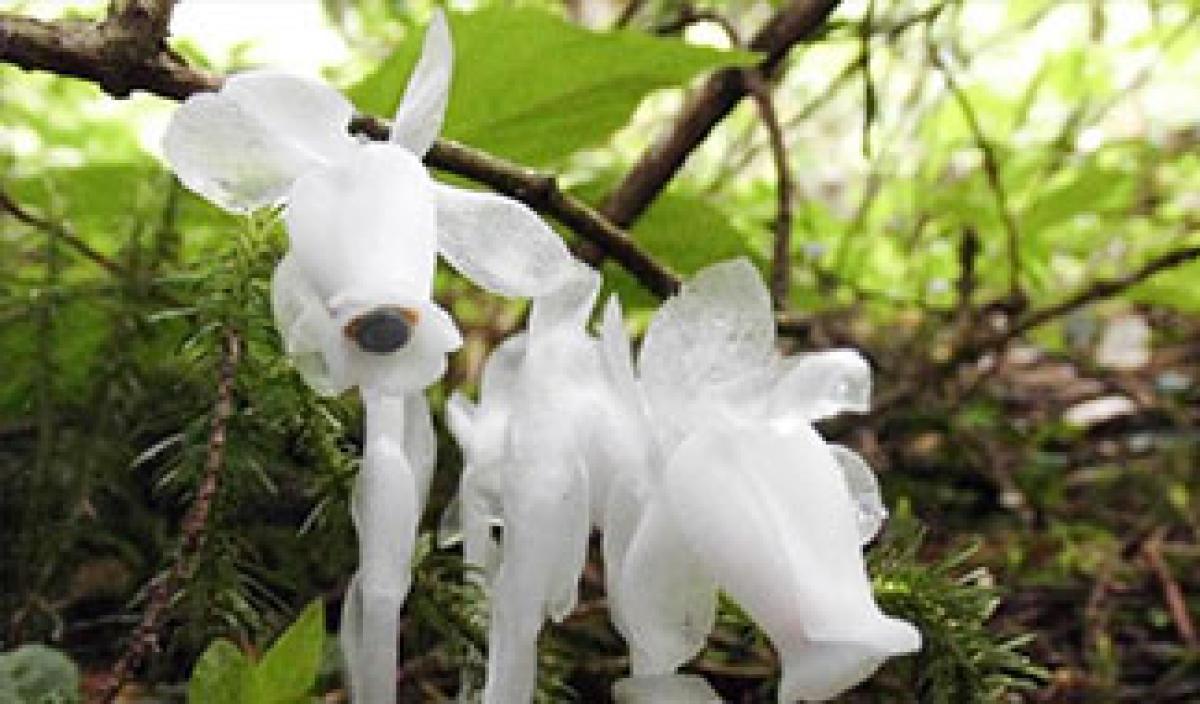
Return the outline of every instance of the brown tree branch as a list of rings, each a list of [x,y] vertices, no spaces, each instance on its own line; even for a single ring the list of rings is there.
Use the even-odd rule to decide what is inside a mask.
[[[175,0],[118,0],[113,6],[103,24],[109,32],[119,37],[122,50],[130,61],[149,58],[165,50],[165,39],[168,35],[171,16],[174,8]]]
[[[1162,553],[1164,540],[1167,530],[1164,526],[1155,529],[1142,545],[1143,553],[1146,559],[1161,585],[1163,595],[1181,641],[1192,651],[1200,650],[1200,641],[1184,594],[1178,582],[1174,577],[1171,570]]]
[[[160,574],[150,584],[147,606],[125,650],[114,666],[97,700],[106,704],[114,701],[126,680],[148,655],[158,649],[159,632],[169,606],[179,588],[190,578],[196,567],[196,559],[203,545],[211,507],[217,492],[227,438],[227,426],[232,415],[235,373],[241,355],[241,339],[234,331],[228,329],[223,336],[217,391],[203,474],[194,499],[182,522],[182,537],[175,560],[170,569]]]
[[[165,49],[149,57],[113,51],[111,42],[117,41],[104,23],[61,20],[49,22],[0,13],[0,60],[31,70],[45,70],[94,82],[119,98],[136,89],[181,101],[196,92],[219,90],[223,77],[189,66]],[[439,140],[427,157],[429,165],[480,182],[521,201],[546,214],[605,251],[651,291],[662,298],[678,290],[679,277],[642,250],[629,234],[580,200],[562,192],[554,178],[449,140]],[[387,122],[369,116],[357,116],[351,128],[375,139],[387,139]]]
[[[112,20],[98,22],[74,20],[46,21],[0,12],[0,62],[10,63],[28,70],[43,70],[92,81],[116,97],[124,97],[137,88],[168,98],[182,99],[196,92],[216,90],[220,84],[220,78],[208,72],[190,67],[171,52],[162,50],[146,54],[138,42],[130,43],[130,32],[121,24]]]
[[[674,176],[692,152],[748,92],[741,69],[731,68],[714,73],[689,100],[670,131],[648,149],[604,203],[600,211],[618,226],[628,226],[640,216]],[[792,46],[816,34],[841,0],[792,0],[761,28],[750,42],[749,49],[766,54],[757,68],[768,79],[774,75]]]
[[[1200,258],[1200,246],[1191,246],[1169,251],[1151,259],[1135,270],[1118,277],[1097,280],[1087,287],[1059,303],[1033,311],[1017,321],[1006,334],[1010,339],[1089,304],[1115,296],[1143,282],[1157,274]]]
[[[978,359],[986,353],[1004,349],[1012,341],[1033,329],[1069,314],[1090,304],[1116,296],[1158,274],[1200,258],[1200,245],[1172,250],[1152,258],[1135,270],[1116,277],[1096,280],[1086,287],[1058,303],[1030,311],[1004,330],[960,345],[948,359],[938,367],[943,370]]]

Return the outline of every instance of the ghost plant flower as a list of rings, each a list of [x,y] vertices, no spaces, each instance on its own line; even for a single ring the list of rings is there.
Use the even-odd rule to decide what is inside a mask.
[[[450,428],[464,450],[465,465],[458,505],[465,560],[482,568],[491,602],[488,673],[482,701],[486,704],[511,704],[530,701],[534,691],[537,637],[545,618],[560,620],[574,608],[577,584],[584,564],[592,512],[590,498],[599,493],[591,483],[599,474],[592,469],[596,444],[620,436],[622,419],[602,378],[596,341],[586,334],[585,326],[599,286],[599,274],[580,265],[575,277],[557,290],[534,299],[528,332],[505,341],[491,356],[483,372],[480,403],[474,404],[457,392],[446,407]],[[501,544],[494,543],[490,529],[499,523],[503,528]]]
[[[888,657],[917,650],[921,637],[910,624],[883,615],[874,601],[861,549],[873,537],[886,516],[871,469],[850,449],[825,444],[810,423],[842,411],[864,411],[869,400],[869,368],[859,355],[846,349],[784,358],[777,353],[769,297],[756,271],[744,259],[708,267],[658,311],[646,334],[635,371],[617,308],[609,305],[602,336],[606,372],[631,414],[641,414],[653,437],[651,474],[636,473],[633,481],[616,479],[604,521],[609,598],[615,623],[631,645],[632,675],[622,702],[651,702],[656,695],[637,695],[637,688],[670,681],[669,674],[699,651],[712,624],[716,588],[724,591],[757,621],[779,651],[783,669],[779,702],[827,700],[866,678]],[[687,701],[710,701],[701,695]]]
[[[780,701],[827,699],[868,676],[885,657],[918,648],[920,638],[912,627],[878,612],[860,552],[885,517],[874,476],[851,450],[828,445],[812,430],[811,421],[848,410],[865,410],[869,397],[869,368],[860,356],[846,349],[785,358],[776,353],[774,325],[766,290],[751,265],[740,261],[710,267],[662,307],[649,328],[636,371],[617,304],[610,300],[599,340],[588,335],[585,326],[597,286],[595,273],[582,271],[576,282],[534,299],[529,331],[500,345],[485,366],[478,405],[456,394],[447,408],[451,429],[464,449],[466,463],[458,505],[466,560],[483,568],[492,614],[485,704],[529,701],[533,690],[537,632],[545,618],[562,618],[572,608],[589,525],[602,527],[610,612],[631,648],[631,673],[613,692],[619,703],[714,702],[720,699],[702,680],[674,672],[701,649],[713,626],[718,588],[742,604],[775,642],[785,666]],[[491,534],[496,525],[504,527],[498,544]]]
[[[353,108],[344,97],[323,84],[269,71],[254,71],[230,77],[218,92],[192,96],[177,112],[164,137],[164,154],[184,185],[226,210],[242,213],[281,204],[291,249],[278,264],[272,283],[272,308],[289,356],[314,391],[329,395],[360,387],[366,410],[366,447],[356,489],[354,516],[360,540],[360,568],[348,595],[343,639],[355,701],[371,704],[394,701],[397,614],[407,592],[412,547],[433,464],[434,439],[423,389],[443,375],[447,354],[462,342],[453,320],[431,300],[436,255],[440,252],[449,264],[487,290],[503,295],[531,296],[557,288],[576,268],[561,240],[530,209],[502,196],[459,189],[435,182],[420,162],[441,129],[451,75],[452,47],[444,16],[437,12],[427,32],[423,51],[399,107],[389,143],[367,143],[348,134]]]

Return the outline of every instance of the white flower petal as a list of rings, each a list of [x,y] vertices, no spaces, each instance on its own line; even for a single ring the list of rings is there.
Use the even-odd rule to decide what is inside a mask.
[[[436,461],[437,441],[432,421],[428,400],[422,392],[408,393],[404,398],[404,449],[411,467],[417,492],[418,517],[423,514]]]
[[[418,489],[404,444],[408,404],[403,397],[367,391],[363,394],[366,423],[364,457],[357,481],[355,497],[356,523],[360,535],[361,575],[364,596],[376,592],[408,592],[410,562],[419,518]]]
[[[449,550],[464,542],[463,513],[461,506],[461,493],[454,493],[441,512],[435,536],[437,546],[442,549]],[[464,465],[463,471],[464,475],[468,468]]]
[[[854,349],[833,349],[788,358],[768,402],[768,414],[785,426],[790,423],[806,423],[848,412],[864,413],[869,411],[871,396],[871,368],[866,359]]]
[[[613,688],[613,696],[616,704],[723,704],[720,695],[706,682],[698,676],[672,674],[652,676],[634,676],[617,681]]]
[[[554,290],[534,298],[528,327],[531,340],[538,340],[561,331],[581,339],[585,337],[584,331],[601,284],[600,274],[587,266],[573,262],[575,272]]]
[[[719,393],[745,383],[747,379],[764,373],[775,361],[775,330],[769,295],[758,273],[746,259],[739,259],[709,266],[683,285],[681,293],[664,303],[653,319],[646,333],[639,359],[639,372],[648,397],[667,416],[675,415],[694,398],[703,394]]]
[[[669,674],[696,655],[703,647],[715,621],[717,587],[680,533],[669,510],[659,501],[653,501],[646,508],[622,561],[616,564],[606,564],[606,569],[620,570],[614,587],[618,588],[622,629],[631,650],[631,672],[635,675]]]
[[[629,619],[623,605],[623,591],[620,587],[622,573],[629,547],[640,524],[646,501],[636,486],[629,482],[617,481],[612,483],[606,498],[602,521],[594,524],[602,529],[602,548],[606,582],[606,596],[611,619],[620,633],[627,639]],[[596,468],[589,464],[589,471],[595,474]]]
[[[545,617],[560,619],[573,608],[578,579],[585,559],[588,531],[586,480],[578,467],[556,465],[552,458],[518,457],[506,478],[503,509],[505,520],[502,561],[493,586],[487,682],[483,699],[485,704],[507,704],[531,701],[536,671],[536,640]]]
[[[297,369],[312,389],[322,395],[336,395],[348,389],[352,384],[346,373],[345,362],[344,337],[315,290],[303,275],[292,256],[287,254],[277,266],[272,279],[272,308],[277,329],[283,338],[285,350]]]
[[[392,144],[361,145],[346,158],[329,167],[308,173],[297,181],[284,214],[292,249],[298,263],[339,321],[345,322],[343,311],[430,297],[436,252],[435,209],[427,171],[411,153]]]
[[[480,583],[488,588],[494,581],[502,560],[501,542],[495,536],[502,533],[504,526],[498,488],[499,477],[495,476],[495,467],[468,466],[464,470],[460,492],[460,509],[462,522],[463,558],[466,564],[479,568]]]
[[[632,411],[641,407],[640,393],[634,370],[631,341],[623,322],[620,303],[614,294],[606,303],[602,321],[600,339],[604,366],[609,383],[613,385]]]
[[[527,347],[527,334],[519,333],[506,339],[490,353],[481,375],[480,386],[480,396],[489,406],[498,405],[507,408],[507,404],[511,403],[520,371],[524,363]]]
[[[476,420],[479,416],[479,405],[471,401],[461,391],[454,391],[446,402],[445,413],[446,420],[449,431],[459,445],[463,446],[464,453],[470,454],[472,451],[470,447],[476,430]]]
[[[485,584],[490,582],[499,566],[500,546],[492,535],[492,527],[502,526],[500,501],[501,467],[498,463],[503,460],[507,445],[505,439],[508,408],[485,407],[474,404],[456,390],[447,402],[446,418],[451,433],[463,451],[464,467],[458,496],[444,514],[440,531],[440,539],[448,539],[453,533],[462,539],[465,563],[482,569]]]
[[[832,697],[873,671],[884,658],[919,648],[919,635],[911,625],[882,615],[875,603],[862,557],[849,491],[832,455],[812,428],[801,427],[786,435],[751,424],[724,423],[699,430],[678,448],[664,477],[664,491],[679,527],[720,586],[754,618],[772,640],[785,666],[779,702]]]
[[[271,72],[252,72],[228,78],[220,92],[193,95],[180,107],[169,124],[163,140],[164,154],[183,185],[228,211],[245,212],[281,201],[298,177],[349,150],[354,144],[346,129],[351,113],[348,103],[332,89],[315,82]]]
[[[355,605],[344,638],[355,701],[390,702],[394,699],[399,613],[411,582],[411,562],[419,515],[417,487],[403,446],[406,403],[403,398],[365,392],[366,444],[362,466],[356,481],[353,505],[353,514],[359,539],[360,566],[351,598]]]
[[[391,134],[391,142],[404,147],[422,158],[432,145],[440,132],[446,111],[453,66],[453,45],[445,16],[440,8],[435,8],[426,32],[421,56],[411,76],[402,101],[395,116]]]
[[[345,668],[346,685],[349,690],[356,693],[362,690],[365,679],[363,673],[364,663],[360,651],[363,638],[364,618],[359,574],[355,573],[351,578],[344,595],[340,623],[339,644]]]
[[[519,202],[494,193],[466,190],[436,183],[438,245],[447,262],[466,277],[489,292],[512,297],[531,297],[551,292],[576,273],[576,264],[562,240],[537,214]]]
[[[326,84],[313,80],[268,70],[256,70],[233,75],[222,86],[221,92],[255,114],[262,124],[297,153],[306,155],[313,163],[331,163],[344,157],[357,144],[347,131],[354,112],[352,104],[341,94]]]
[[[834,698],[870,677],[890,657],[916,651],[920,646],[920,635],[911,624],[894,618],[884,617],[871,622],[867,627],[845,640],[815,640],[795,648],[783,655],[783,673],[779,689],[779,704],[789,704],[795,701],[826,701]]]
[[[311,167],[311,163],[272,135],[254,116],[234,101],[218,94],[200,94],[191,97],[180,107],[168,126],[163,142],[164,156],[183,185],[223,209],[235,212],[246,212],[281,201],[296,178]]]
[[[887,510],[883,503],[875,473],[860,455],[847,447],[830,443],[829,448],[843,473],[849,491],[854,504],[856,522],[858,526],[861,545],[866,545],[877,535],[888,515]]]

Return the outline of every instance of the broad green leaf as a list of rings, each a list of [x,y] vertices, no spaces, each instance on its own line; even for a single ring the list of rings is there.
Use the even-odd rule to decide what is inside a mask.
[[[309,604],[297,619],[266,653],[254,672],[252,701],[256,704],[271,704],[297,701],[309,693],[315,684],[321,660],[325,638],[324,621],[324,606],[319,599]]]
[[[634,238],[645,251],[684,278],[712,263],[741,256],[756,258],[744,235],[719,208],[702,195],[683,187],[674,187],[661,194],[631,229]],[[622,296],[624,304],[630,307],[645,307],[656,303],[656,299],[622,269],[610,265],[606,270],[606,277],[612,288]],[[607,189],[595,182],[578,190],[584,199],[597,200]]]
[[[578,150],[601,144],[618,128],[625,124],[643,97],[655,89],[683,85],[700,73],[726,66],[752,64],[756,56],[746,52],[720,51],[630,31],[595,33],[534,9],[491,8],[468,14],[453,14],[450,18],[455,44],[455,72],[444,135],[524,163],[549,164]],[[376,70],[348,92],[359,109],[388,117],[394,112],[419,50],[420,32],[416,32]]]
[[[248,685],[252,675],[252,666],[244,654],[232,642],[222,639],[213,642],[197,662],[188,686],[187,697],[188,704],[236,704],[245,702],[249,691]]]
[[[1021,216],[1021,231],[1035,237],[1043,231],[1079,215],[1118,211],[1128,208],[1136,195],[1137,183],[1135,175],[1124,171],[1093,166],[1089,166],[1064,178],[1056,185],[1046,190],[1034,200]]]

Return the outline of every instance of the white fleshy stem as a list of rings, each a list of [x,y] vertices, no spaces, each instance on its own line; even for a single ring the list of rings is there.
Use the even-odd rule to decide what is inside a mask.
[[[383,395],[364,388],[366,435],[364,458],[356,484],[353,510],[360,546],[360,569],[351,584],[346,602],[341,640],[350,680],[352,699],[355,704],[395,704],[398,617],[411,581],[411,560],[420,512],[418,487],[404,445],[406,413],[404,397]]]

